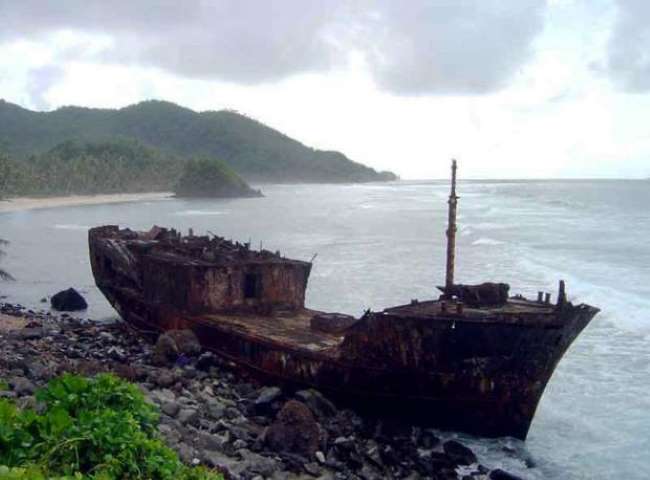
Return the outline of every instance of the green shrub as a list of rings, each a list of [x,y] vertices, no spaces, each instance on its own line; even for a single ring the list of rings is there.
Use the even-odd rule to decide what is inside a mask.
[[[164,480],[217,480],[223,477],[202,468],[190,468],[181,463],[176,453],[164,445],[155,432],[159,414],[154,406],[146,402],[144,395],[137,387],[108,374],[87,378],[66,374],[50,382],[46,388],[38,392],[36,397],[40,405],[39,412],[30,409],[20,410],[10,400],[0,399],[0,466],[0,479],[62,479],[112,480],[131,479]]]

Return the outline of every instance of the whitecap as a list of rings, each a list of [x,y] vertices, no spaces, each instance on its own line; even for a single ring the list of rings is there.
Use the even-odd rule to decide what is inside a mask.
[[[505,244],[503,243],[505,242],[494,239],[486,237],[482,237],[472,242],[472,245],[500,245]]]
[[[56,229],[67,230],[88,230],[92,227],[86,225],[72,224],[56,224],[52,227]]]
[[[224,211],[214,210],[184,210],[182,211],[175,212],[175,215],[182,216],[210,216],[225,215],[228,213]]]

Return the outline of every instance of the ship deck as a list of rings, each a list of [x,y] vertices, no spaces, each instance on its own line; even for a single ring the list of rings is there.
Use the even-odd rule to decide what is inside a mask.
[[[257,340],[261,342],[272,342],[286,348],[298,348],[316,353],[335,355],[338,347],[343,340],[344,336],[320,331],[311,328],[310,322],[312,317],[322,312],[306,309],[300,311],[275,314],[271,316],[257,315],[235,315],[217,314],[203,315],[195,320],[204,323],[208,323],[223,330],[235,331],[240,334]]]
[[[322,312],[306,309],[295,312],[278,313],[271,316],[246,314],[242,315],[228,314],[208,314],[192,319],[198,322],[209,324],[222,330],[232,331],[263,343],[270,342],[285,348],[299,348],[310,352],[336,356],[344,337],[344,333],[336,334],[313,329],[310,324],[311,318]],[[557,322],[557,316],[553,305],[512,298],[507,304],[497,307],[465,308],[462,314],[456,314],[451,304],[446,313],[442,313],[440,301],[430,301],[394,307],[384,310],[388,314],[405,318],[421,318],[433,320],[478,323],[519,324],[523,326],[554,326]]]
[[[455,304],[451,302],[447,303],[446,311],[443,311],[442,302],[438,301],[426,301],[388,308],[384,312],[390,315],[402,318],[419,318],[452,320],[457,322],[515,324],[532,326],[539,325],[551,325],[557,323],[558,317],[555,305],[515,297],[509,299],[505,305],[475,308],[464,306],[461,314],[457,313]]]

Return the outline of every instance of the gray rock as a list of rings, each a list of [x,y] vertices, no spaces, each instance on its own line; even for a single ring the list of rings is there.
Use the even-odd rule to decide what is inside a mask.
[[[215,420],[221,419],[224,415],[226,407],[221,401],[214,398],[208,400],[206,406],[207,412],[209,417]]]
[[[196,457],[196,452],[194,448],[190,446],[185,443],[181,443],[181,444],[177,446],[178,455],[183,462],[187,464],[191,464]]]
[[[9,383],[15,393],[20,396],[27,395],[33,395],[36,390],[36,386],[31,381],[24,377],[15,377],[11,379],[10,378]]]
[[[245,470],[254,473],[258,473],[266,477],[271,476],[278,468],[278,462],[272,459],[253,452],[246,449],[242,449],[237,451],[246,465]]]
[[[239,439],[237,439],[233,444],[233,448],[238,449],[244,449],[248,447],[248,445],[246,441]]]
[[[180,409],[180,405],[178,403],[171,401],[167,401],[161,404],[161,411],[165,414],[169,416],[174,417],[178,414]]]
[[[300,390],[295,394],[297,398],[306,404],[319,419],[330,417],[336,414],[337,410],[333,403],[323,396],[321,393],[314,389]]]
[[[44,334],[44,330],[41,328],[31,328],[27,327],[16,331],[15,336],[16,338],[24,341],[27,340],[34,340],[42,338]]]
[[[223,451],[226,444],[230,442],[231,439],[230,432],[226,431],[222,434],[215,435],[205,432],[199,433],[197,441],[200,447],[206,450],[215,451]]]
[[[199,355],[202,349],[197,337],[192,331],[188,329],[182,330],[170,330],[160,335],[155,345],[152,357],[152,361],[158,365],[166,365],[174,363],[182,355],[189,357]]]
[[[172,386],[176,381],[174,375],[170,372],[166,370],[161,370],[154,375],[154,383],[162,388],[166,388]]]
[[[192,408],[182,408],[178,413],[178,419],[182,424],[187,425],[194,425],[198,424],[199,418],[199,414],[197,410]]]
[[[279,399],[282,394],[282,390],[278,387],[265,387],[260,390],[256,399],[254,403],[256,409],[262,409],[269,406],[273,402]]]
[[[201,455],[202,462],[209,467],[218,469],[226,472],[232,479],[237,480],[241,478],[241,474],[246,466],[240,461],[230,457],[221,452],[215,451],[204,451]]]
[[[315,458],[322,464],[323,464],[327,461],[326,460],[324,453],[321,451],[316,451],[315,454]]]

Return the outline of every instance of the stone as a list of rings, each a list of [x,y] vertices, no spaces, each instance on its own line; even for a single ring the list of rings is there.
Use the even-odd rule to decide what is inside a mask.
[[[477,458],[471,449],[470,449],[459,442],[454,440],[448,440],[443,445],[443,449],[446,454],[458,465],[469,465],[478,462]]]
[[[267,429],[265,437],[266,444],[272,449],[277,451],[294,453],[308,457],[312,457],[318,449],[320,437],[320,429],[311,411],[306,405],[295,400],[288,400],[278,414],[272,425]]]
[[[276,400],[280,398],[282,394],[282,390],[278,387],[272,386],[274,387],[263,387],[259,392],[254,404],[257,410],[263,410]]]
[[[176,343],[179,354],[183,354],[192,357],[199,355],[201,353],[202,349],[201,345],[197,337],[192,330],[186,329],[180,330],[172,330],[167,332],[166,334],[172,337]]]
[[[176,381],[174,375],[169,371],[165,370],[161,370],[155,374],[154,379],[155,384],[162,388],[167,388],[173,386]]]
[[[199,414],[196,409],[188,408],[182,408],[178,413],[178,419],[182,424],[187,425],[196,425],[199,420]]]
[[[212,367],[217,364],[217,359],[215,355],[211,352],[203,352],[198,358],[196,364],[196,368],[200,370],[207,371]]]
[[[165,414],[172,417],[176,417],[176,416],[179,412],[180,408],[179,404],[175,402],[170,402],[168,401],[161,404],[161,411]]]
[[[223,417],[226,409],[226,406],[220,401],[216,399],[212,398],[207,401],[206,405],[208,416],[214,420],[218,420]]]
[[[36,386],[31,381],[24,377],[15,377],[11,379],[7,382],[11,385],[13,390],[18,396],[29,395],[33,395],[36,390]]]
[[[74,288],[70,288],[59,292],[51,297],[51,304],[52,308],[58,311],[78,311],[85,310],[89,307],[86,301]]]
[[[230,442],[231,437],[229,432],[225,431],[222,435],[215,435],[204,432],[199,433],[197,441],[201,448],[208,450],[213,450],[222,451],[225,445]]]
[[[155,344],[152,356],[152,362],[156,365],[162,366],[172,364],[183,358],[195,356],[201,353],[201,346],[195,334],[189,329],[181,330],[170,330],[160,335]]]
[[[235,479],[239,479],[244,466],[240,461],[229,457],[221,452],[217,451],[211,451],[207,450],[201,453],[201,459],[204,464],[211,468],[214,468],[228,473],[228,477]]]
[[[418,445],[425,449],[432,449],[440,443],[440,439],[434,434],[430,430],[425,430],[420,433],[418,440]]]
[[[192,462],[196,456],[196,452],[195,449],[185,443],[181,443],[177,448],[178,453],[181,460],[186,463],[192,463]]]
[[[245,470],[253,473],[257,473],[265,477],[271,476],[278,468],[278,462],[272,459],[261,455],[246,449],[242,449],[237,452],[241,455],[243,463],[245,464]]]
[[[490,472],[489,477],[490,480],[522,480],[522,478],[512,474],[500,469],[495,469]]]
[[[323,396],[321,393],[314,389],[298,391],[295,395],[297,398],[306,404],[319,419],[327,418],[336,414],[337,410],[333,403]]]
[[[26,341],[27,340],[34,340],[42,338],[44,336],[44,332],[43,328],[35,327],[26,327],[15,332],[15,338]]]

